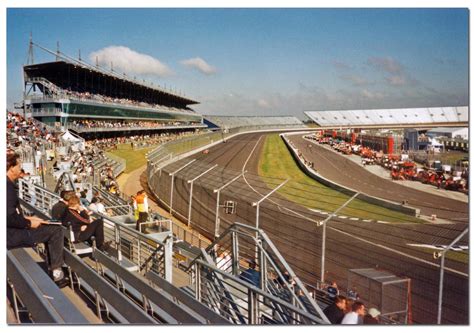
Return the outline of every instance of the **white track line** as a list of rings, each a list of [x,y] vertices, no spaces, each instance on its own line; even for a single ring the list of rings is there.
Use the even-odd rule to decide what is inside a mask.
[[[343,234],[349,237],[353,238],[371,245],[375,246],[411,259],[420,262],[439,268],[440,265],[431,262],[402,252],[388,247],[377,243],[372,242],[362,238],[350,234],[341,230],[328,226],[328,228]],[[244,171],[246,166],[262,137],[261,135],[256,143],[242,168],[242,172]],[[468,277],[468,274],[447,267],[444,269],[453,273],[458,274],[465,277]],[[280,207],[282,208],[291,212],[298,216],[302,217],[313,222],[316,222],[311,219],[289,209],[284,207]],[[244,172],[243,176],[244,180],[249,187],[256,193],[263,196],[263,195],[253,188],[247,180]],[[267,199],[279,207],[281,206],[270,199]]]
[[[344,231],[331,227],[328,226],[328,228],[358,240],[366,243],[386,250],[414,260],[417,261],[427,264],[431,266],[439,268],[441,266],[439,265],[431,262],[405,253],[388,247],[377,243],[372,242],[362,238],[350,234]],[[468,277],[469,275],[465,273],[446,267],[444,269],[453,273],[458,274],[465,277]]]
[[[263,135],[261,135],[257,141],[245,162],[241,170],[243,174],[243,178],[245,182],[254,192],[263,197],[264,195],[256,190],[247,180],[244,172],[247,164],[252,156],[260,141]],[[274,201],[270,199],[267,200],[277,205],[277,206],[280,211],[283,209],[292,213],[298,217],[305,219],[316,224],[319,222],[304,215],[287,208],[280,205]]]

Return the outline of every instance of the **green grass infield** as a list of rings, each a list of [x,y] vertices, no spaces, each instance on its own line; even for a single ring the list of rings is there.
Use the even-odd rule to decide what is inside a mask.
[[[259,163],[258,173],[265,181],[270,188],[274,188],[286,178],[291,180],[277,192],[290,201],[300,204],[308,208],[325,211],[330,213],[334,211],[351,197],[328,187],[307,176],[297,165],[283,141],[278,134],[272,134],[267,136],[264,144],[263,151]],[[423,223],[424,221],[415,217],[411,216],[356,199],[341,211],[338,215],[390,222],[394,222]]]

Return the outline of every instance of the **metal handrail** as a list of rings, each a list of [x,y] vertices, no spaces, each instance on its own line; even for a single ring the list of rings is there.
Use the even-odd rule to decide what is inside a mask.
[[[209,283],[213,282],[205,279],[211,273],[217,275],[220,281],[241,289],[242,294],[248,296],[248,304],[242,297],[238,300],[240,303],[239,307],[246,305],[245,312],[247,312],[246,318],[248,324],[258,324],[259,314],[270,311],[272,312],[287,311],[288,316],[292,318],[292,322],[279,322],[286,324],[294,323],[295,324],[327,324],[328,322],[323,319],[319,318],[304,310],[300,309],[276,296],[252,285],[230,274],[223,271],[201,259],[195,261],[195,274],[200,276],[194,277],[200,280],[204,279]],[[203,297],[204,290],[201,290],[201,297]],[[252,313],[257,313],[257,315],[252,315]],[[221,308],[220,311],[226,311]],[[280,310],[275,307],[279,306]]]
[[[122,255],[122,248],[125,243],[129,244],[131,254],[128,255],[128,259],[139,266],[141,265],[144,257],[148,257],[151,252],[158,248],[157,254],[153,261],[155,264],[150,268],[153,270],[159,269],[158,273],[171,282],[172,277],[173,243],[172,232],[161,241],[154,238],[152,236],[143,234],[135,230],[135,224],[129,225],[122,223],[111,217],[95,212],[91,216],[104,220],[104,232],[107,231],[110,239],[114,241],[117,247],[119,259]],[[60,200],[59,196],[44,188],[38,185],[29,183],[22,179],[18,181],[19,189],[19,194],[20,202],[36,210],[44,216],[50,218],[52,206]],[[32,196],[29,192],[31,186],[34,190],[36,196]],[[146,266],[144,272],[150,267]]]
[[[205,255],[214,252],[217,256],[216,249],[221,253],[226,252],[230,246],[225,246],[226,239],[234,243],[239,243],[243,236],[246,242],[250,243],[249,247],[257,248],[258,253],[256,256],[259,260],[260,272],[261,276],[260,283],[260,287],[266,291],[273,294],[278,293],[285,293],[293,302],[298,308],[309,310],[325,320],[328,320],[319,306],[310,294],[303,283],[299,279],[263,230],[251,226],[236,222],[227,229],[206,248],[203,253],[190,262],[186,271],[191,271],[198,261],[203,259]],[[229,255],[234,266],[240,266],[241,261],[248,258],[241,258],[238,247],[232,246]],[[267,278],[270,270],[277,276],[276,280],[281,282],[277,283],[272,281]],[[235,267],[232,270],[234,275],[239,274]],[[303,304],[301,298],[304,298],[308,304]],[[285,271],[289,279],[285,278]]]

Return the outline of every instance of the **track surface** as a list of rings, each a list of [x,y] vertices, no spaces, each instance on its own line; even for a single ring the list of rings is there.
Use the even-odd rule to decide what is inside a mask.
[[[359,164],[355,163],[336,152],[327,149],[315,142],[308,148],[308,142],[300,135],[294,135],[289,137],[291,141],[305,157],[305,158],[314,163],[315,167],[322,176],[344,186],[360,191],[373,196],[396,202],[402,202],[408,199],[409,205],[419,209],[422,215],[430,216],[434,214],[443,219],[461,221],[467,223],[469,218],[469,211],[468,204],[460,201],[447,198],[443,198],[437,195],[424,192],[401,185],[389,180],[381,178],[366,170]]]
[[[465,223],[457,223],[450,225],[384,224],[334,219],[327,226],[326,253],[326,280],[335,280],[344,287],[348,277],[348,269],[375,267],[388,270],[400,276],[412,278],[412,302],[413,318],[415,322],[432,324],[436,322],[439,275],[439,261],[433,259],[432,252],[406,245],[411,243],[424,244],[447,244],[464,230]],[[220,204],[225,200],[234,200],[238,202],[236,215],[225,215],[221,208],[221,231],[235,221],[255,225],[255,208],[250,205],[271,190],[256,175],[258,159],[266,134],[255,133],[238,136],[210,149],[210,153],[206,155],[200,153],[168,166],[159,175],[159,187],[154,191],[169,204],[171,179],[168,175],[194,158],[198,160],[175,175],[173,207],[180,215],[187,217],[190,186],[187,180],[192,179],[215,164],[220,165],[194,183],[193,192],[191,225],[211,238],[214,234],[216,197],[212,190],[221,186],[246,169],[248,173],[223,191],[221,195]],[[269,236],[299,277],[310,284],[319,278],[320,268],[322,228],[317,227],[314,221],[324,219],[326,215],[320,215],[274,195],[260,206],[260,226]],[[469,306],[468,291],[468,265],[446,259],[443,307],[443,323],[468,323]]]

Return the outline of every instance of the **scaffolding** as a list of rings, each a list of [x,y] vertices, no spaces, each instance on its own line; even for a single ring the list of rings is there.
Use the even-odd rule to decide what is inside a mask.
[[[381,313],[382,319],[391,322],[405,323],[406,324],[410,322],[410,299],[411,279],[397,276],[390,272],[374,268],[364,268],[360,269],[350,269],[348,279],[348,291],[355,291],[367,308],[377,308]]]

